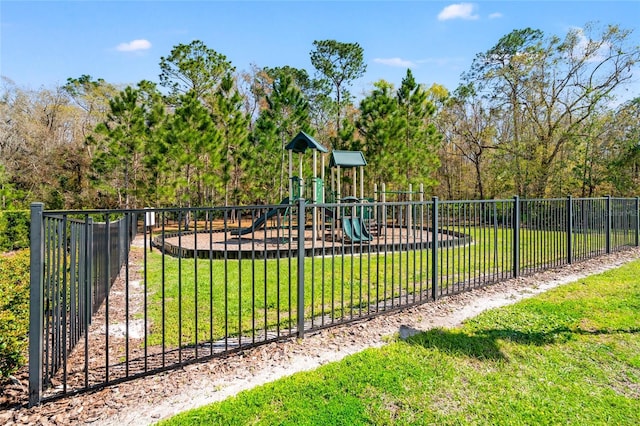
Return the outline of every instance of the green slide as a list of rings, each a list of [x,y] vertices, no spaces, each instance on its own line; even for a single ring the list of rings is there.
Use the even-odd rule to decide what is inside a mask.
[[[289,205],[289,197],[287,197],[279,203],[279,206],[273,209],[269,210],[266,214],[259,217],[254,221],[250,227],[244,228],[234,229],[229,232],[234,235],[245,235],[251,233],[260,228],[265,224],[267,220],[274,216],[278,211],[283,209],[287,206]]]
[[[342,224],[344,235],[350,240],[354,242],[365,242],[372,241],[372,237],[366,228],[362,226],[362,222],[360,218],[356,217],[342,217]]]

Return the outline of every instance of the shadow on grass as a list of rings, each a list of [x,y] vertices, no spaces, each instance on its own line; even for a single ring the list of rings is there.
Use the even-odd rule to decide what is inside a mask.
[[[534,332],[525,332],[509,329],[496,329],[470,334],[457,329],[447,329],[437,328],[425,332],[402,325],[399,330],[400,338],[409,344],[422,346],[426,348],[435,348],[449,354],[471,357],[481,360],[506,360],[507,358],[500,349],[498,341],[508,341],[524,345],[532,345],[539,346],[562,343],[572,340],[577,335],[601,335],[639,333],[639,329],[612,330],[608,329],[600,330],[585,330],[578,328],[571,329],[566,327],[560,327],[546,331]]]

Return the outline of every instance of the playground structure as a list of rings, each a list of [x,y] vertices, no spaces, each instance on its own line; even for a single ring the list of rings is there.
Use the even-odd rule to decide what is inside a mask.
[[[374,198],[366,198],[364,191],[364,168],[368,165],[362,151],[331,150],[329,164],[331,184],[328,194],[325,185],[325,158],[329,150],[306,133],[301,131],[284,147],[289,153],[289,200],[293,203],[300,199],[310,195],[307,200],[316,205],[322,205],[326,203],[345,204],[345,207],[312,207],[312,240],[324,237],[327,221],[336,220],[341,224],[341,236],[332,236],[333,241],[336,237],[356,242],[369,242],[373,240],[372,235],[387,230],[386,210],[370,203],[386,203],[388,194],[402,195],[408,199],[394,201],[413,201],[413,195],[418,193],[419,197],[416,201],[424,202],[424,189],[421,184],[418,192],[413,192],[411,184],[408,191],[387,191],[384,182],[379,190],[374,184]],[[313,153],[312,176],[306,180],[303,176],[303,159],[307,149]],[[346,195],[342,183],[343,170],[351,171],[351,193]],[[413,213],[410,208],[407,212],[404,225],[409,229],[413,228]],[[298,154],[298,176],[293,174],[294,164],[293,153]],[[320,176],[318,176],[318,154],[320,158]],[[318,215],[318,209],[322,210],[321,221]],[[272,210],[266,215],[272,215],[276,212]]]
[[[322,205],[326,203],[351,204],[375,201],[364,197],[364,168],[367,164],[362,151],[347,151],[333,150],[330,155],[331,187],[328,195],[325,186],[326,156],[330,151],[302,130],[285,147],[289,154],[289,197],[284,198],[279,204],[254,220],[250,226],[230,231],[232,235],[240,236],[250,234],[264,226],[276,215],[283,213],[283,223],[291,219],[291,206],[301,199],[316,205]],[[371,206],[340,208],[327,206],[319,207],[313,206],[311,213],[311,239],[316,240],[325,235],[327,221],[335,220],[342,224],[342,234],[339,238],[346,238],[354,242],[367,242],[373,239],[367,225],[374,217]],[[352,173],[352,193],[343,198],[341,178],[343,169],[350,169]],[[303,171],[303,158],[308,149],[313,153],[312,176],[305,179]],[[294,176],[294,153],[298,156],[298,174]],[[320,159],[320,177],[318,173],[318,155]],[[358,173],[360,192],[358,197]],[[337,238],[333,235],[332,240]]]
[[[332,241],[338,238],[358,242],[368,242],[373,240],[371,233],[373,221],[381,222],[383,215],[374,213],[372,205],[365,205],[377,200],[377,189],[375,198],[366,198],[364,192],[364,168],[367,164],[362,151],[333,150],[330,155],[329,168],[331,175],[331,185],[328,195],[325,185],[326,156],[330,150],[301,130],[285,147],[289,154],[289,195],[279,205],[293,204],[302,199],[312,203],[311,236],[313,240],[325,238],[328,221],[337,220],[341,225],[342,232],[340,236],[332,236]],[[285,219],[290,217],[290,209],[277,207],[258,217],[252,225],[239,231],[232,231],[232,235],[244,235],[266,225],[268,219],[284,210]],[[313,153],[312,176],[305,179],[303,171],[303,158],[308,149]],[[342,173],[344,169],[351,170],[352,181],[351,194],[344,195],[342,183]],[[326,203],[346,204],[350,207],[314,206]],[[298,174],[294,176],[294,153],[298,156]],[[384,185],[382,191],[382,202],[386,201]],[[320,156],[320,177],[318,173],[318,156]],[[375,223],[376,231],[380,227]]]
[[[306,256],[322,256],[339,252],[350,253],[419,250],[429,248],[435,238],[441,239],[441,245],[450,246],[470,243],[470,238],[459,232],[441,231],[432,236],[429,207],[425,204],[423,185],[415,193],[409,184],[409,191],[389,191],[383,183],[380,188],[375,184],[373,197],[366,197],[364,191],[364,169],[367,163],[362,151],[329,150],[306,133],[300,132],[284,147],[288,151],[289,195],[276,205],[237,208],[243,212],[236,227],[225,222],[223,228],[209,234],[209,238],[197,238],[198,229],[164,233],[153,240],[155,246],[170,254],[185,257],[242,258],[256,255],[256,251],[266,258],[290,257],[293,251],[302,249]],[[311,176],[304,177],[304,157],[309,150],[312,154]],[[343,186],[345,173],[350,179],[350,187]],[[327,168],[330,173],[330,186],[325,186]],[[296,166],[294,154],[298,157]],[[328,169],[326,158],[329,154]]]
[[[306,151],[311,150],[313,154],[313,175],[309,180],[311,184],[311,203],[316,204],[335,203],[339,204],[348,203],[360,203],[365,201],[364,192],[364,168],[367,163],[361,151],[347,151],[333,150],[330,155],[329,168],[331,172],[331,187],[328,195],[325,186],[325,158],[328,150],[304,132],[300,132],[285,148],[289,151],[289,175],[291,199],[294,201],[305,197],[305,181],[303,177],[303,158]],[[357,208],[353,205],[349,208],[324,206],[319,208],[314,206],[312,210],[312,239],[316,240],[320,236],[326,235],[327,223],[336,220],[342,225],[340,236],[334,235],[330,239],[347,239],[354,242],[368,242],[373,239],[364,221],[374,219],[370,209]],[[350,169],[352,173],[352,194],[343,198],[343,192],[341,180],[342,169]],[[293,153],[298,153],[298,176],[293,175]],[[321,159],[321,177],[317,174],[318,152]],[[358,173],[360,177],[359,185],[360,193],[358,197]]]

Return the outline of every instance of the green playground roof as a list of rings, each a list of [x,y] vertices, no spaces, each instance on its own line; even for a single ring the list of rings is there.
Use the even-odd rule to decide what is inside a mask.
[[[362,152],[360,151],[346,151],[334,150],[331,154],[330,163],[330,167],[357,167],[366,166],[367,163]]]
[[[286,150],[291,150],[297,153],[304,153],[306,149],[310,149],[319,151],[323,153],[327,153],[328,149],[318,142],[313,138],[301,130],[285,147]]]

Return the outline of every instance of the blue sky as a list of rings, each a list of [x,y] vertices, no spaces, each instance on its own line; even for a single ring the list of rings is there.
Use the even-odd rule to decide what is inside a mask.
[[[158,82],[160,56],[168,56],[173,46],[198,40],[227,57],[238,70],[248,70],[253,63],[260,67],[289,65],[314,72],[308,56],[314,40],[333,39],[343,42],[358,42],[364,49],[367,72],[351,89],[354,94],[369,90],[373,82],[384,79],[398,85],[409,67],[419,83],[439,83],[452,90],[458,85],[460,74],[469,68],[475,54],[488,50],[504,35],[515,29],[530,27],[540,29],[549,35],[564,35],[570,29],[595,21],[634,30],[633,37],[640,45],[640,1],[476,1],[462,2],[422,1],[232,1],[24,1],[2,0],[0,4],[0,74],[11,79],[20,87],[35,89],[64,84],[67,78],[87,74],[115,84],[134,84],[143,79]]]

